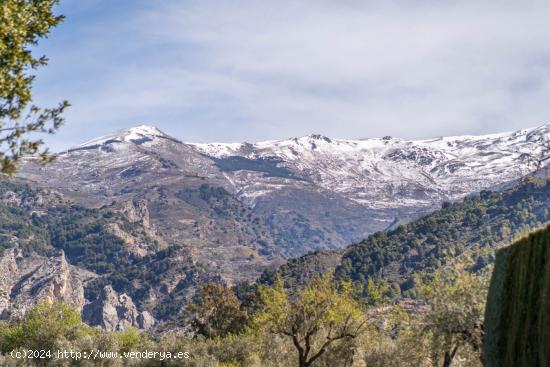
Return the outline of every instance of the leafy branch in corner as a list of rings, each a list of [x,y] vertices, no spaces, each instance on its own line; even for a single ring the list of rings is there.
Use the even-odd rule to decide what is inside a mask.
[[[58,0],[35,1],[31,0],[5,0],[0,5],[0,172],[13,175],[22,156],[37,155],[42,163],[48,163],[53,157],[46,148],[42,149],[44,143],[42,139],[35,138],[34,133],[54,134],[64,122],[62,114],[69,105],[68,101],[62,101],[54,108],[40,108],[32,103],[32,88],[35,78],[34,71],[40,67],[47,65],[48,59],[44,56],[34,56],[32,49],[37,46],[40,39],[46,38],[52,29],[64,20],[64,16],[53,14],[53,7],[57,4]]]

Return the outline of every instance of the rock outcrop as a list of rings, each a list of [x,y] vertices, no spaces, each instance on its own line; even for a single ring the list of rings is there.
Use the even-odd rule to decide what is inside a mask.
[[[498,251],[487,303],[485,322],[485,358],[487,367],[517,367],[550,366],[550,360],[550,285],[550,225],[545,228],[535,232],[511,246]]]
[[[144,227],[150,229],[149,209],[148,211],[147,201],[142,199],[137,199],[135,200],[127,201],[122,205],[121,212],[126,215],[126,216],[131,223],[140,223]]]
[[[150,221],[148,205],[147,201],[143,199],[137,199],[133,200],[125,201],[120,205],[118,211],[125,216],[129,223],[136,224],[138,228],[134,228],[131,232],[122,228],[118,223],[112,223],[107,227],[111,233],[124,241],[129,252],[142,257],[161,248],[166,247],[166,243],[161,237],[157,235],[155,227]],[[154,246],[150,245],[154,242]]]
[[[48,258],[35,255],[24,257],[20,249],[12,248],[4,251],[0,257],[0,318],[7,319],[21,317],[29,308],[42,301],[50,302],[61,301],[74,306],[81,311],[85,303],[83,283],[88,279],[93,278],[94,274],[73,266],[68,263],[63,252]]]
[[[15,249],[8,249],[10,250],[5,250],[0,258],[0,317],[5,318],[9,313],[11,306],[11,301],[10,296],[12,288],[14,284],[14,277],[19,271],[16,261],[16,253]]]
[[[45,207],[51,207],[63,203],[64,198],[63,198],[62,194],[55,190],[51,189],[41,189],[34,194],[36,195],[25,195],[9,190],[5,191],[0,197],[0,203],[15,205],[23,208],[36,210]]]
[[[108,330],[123,330],[129,326],[147,330],[155,324],[155,320],[148,311],[139,312],[132,299],[126,294],[119,294],[110,286],[106,286],[98,299],[90,303],[84,296],[84,285],[87,280],[94,278],[95,274],[71,265],[67,261],[63,252],[48,258],[35,255],[25,257],[20,249],[16,248],[4,250],[0,257],[0,319],[15,319],[24,315],[28,309],[40,302],[53,302],[60,301],[72,305],[82,313],[84,321],[94,326],[99,326]]]
[[[85,306],[83,310],[83,317],[84,321],[91,325],[100,327],[109,330],[123,330],[129,327],[135,327],[141,329],[148,329],[154,325],[155,321],[148,311],[139,312],[130,296],[123,294],[119,294],[109,285],[104,287],[101,294],[98,299]]]

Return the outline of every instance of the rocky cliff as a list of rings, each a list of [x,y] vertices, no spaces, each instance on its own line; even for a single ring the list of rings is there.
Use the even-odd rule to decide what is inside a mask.
[[[148,222],[148,207],[145,201],[125,201],[100,208],[92,209],[76,205],[60,193],[47,189],[33,188],[20,182],[9,180],[0,182],[0,319],[10,319],[19,317],[35,304],[42,301],[48,302],[61,301],[75,306],[90,324],[110,329],[120,330],[127,327],[148,328],[154,324],[156,318],[164,319],[176,316],[197,285],[211,279],[218,279],[213,272],[195,265],[188,250],[173,246],[167,249],[163,240],[156,235],[155,226]]]
[[[63,252],[50,257],[45,257],[36,255],[24,256],[21,250],[16,248],[12,248],[3,251],[0,257],[0,318],[6,319],[19,317],[25,313],[27,309],[42,301],[50,302],[59,301],[73,305],[81,311],[86,301],[84,295],[84,282],[94,277],[94,274],[69,264]]]
[[[83,320],[93,326],[98,326],[108,330],[123,330],[128,327],[134,327],[142,329],[148,329],[154,325],[155,321],[148,311],[138,311],[132,299],[127,294],[119,294],[109,285],[104,287],[99,297],[95,300],[84,307],[83,312]]]

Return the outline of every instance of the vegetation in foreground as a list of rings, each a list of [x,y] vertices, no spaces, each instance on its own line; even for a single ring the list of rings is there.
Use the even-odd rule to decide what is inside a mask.
[[[63,115],[64,110],[69,106],[68,102],[64,101],[54,108],[41,108],[33,104],[32,88],[35,77],[34,73],[37,69],[46,65],[48,60],[46,56],[35,56],[32,52],[40,40],[48,36],[51,30],[64,20],[63,16],[54,14],[53,9],[59,0],[26,1],[16,0],[3,0],[0,4],[0,160],[0,173],[12,174],[16,171],[20,158],[27,155],[37,155],[44,164],[52,158],[47,149],[41,149],[44,144],[41,139],[35,139],[35,133],[55,133],[64,122]]]
[[[471,273],[469,265],[462,264],[439,271],[430,284],[423,284],[419,292],[424,303],[414,307],[385,302],[384,297],[376,297],[376,284],[371,284],[372,298],[368,303],[360,302],[351,283],[335,281],[331,273],[316,278],[300,293],[290,296],[278,280],[274,286],[259,286],[254,290],[243,293],[220,284],[210,283],[203,286],[189,309],[193,320],[188,326],[187,331],[167,332],[156,335],[141,333],[134,329],[117,332],[108,332],[83,324],[77,311],[68,305],[57,303],[41,303],[28,312],[21,320],[0,326],[0,365],[5,366],[26,366],[31,365],[54,366],[222,366],[230,367],[277,366],[319,367],[338,366],[406,366],[481,366],[481,345],[483,338],[483,317],[487,287],[487,272],[480,274]],[[141,352],[146,350],[152,352],[189,353],[189,358],[159,360],[151,358],[51,359],[14,359],[9,355],[13,351],[33,350],[66,351]]]

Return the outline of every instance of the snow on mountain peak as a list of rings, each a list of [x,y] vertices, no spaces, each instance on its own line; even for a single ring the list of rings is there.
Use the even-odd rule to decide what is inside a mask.
[[[543,145],[550,140],[550,125],[546,124],[539,127],[501,133],[476,136],[472,135],[442,137],[422,140],[408,140],[392,137],[374,138],[357,140],[333,139],[317,134],[283,140],[259,142],[254,144],[191,144],[203,154],[221,159],[237,156],[250,159],[276,159],[280,166],[304,177],[325,189],[335,191],[357,201],[378,208],[396,205],[395,198],[399,196],[401,205],[433,203],[436,196],[441,200],[456,200],[467,194],[519,178],[535,169],[543,151]],[[244,173],[241,180],[242,190],[247,190],[255,184]]]
[[[153,141],[157,138],[167,138],[173,140],[175,140],[157,128],[152,126],[142,124],[134,127],[122,129],[108,135],[98,137],[85,142],[70,150],[99,147],[107,144],[127,142],[140,143],[149,141]]]
[[[160,130],[156,127],[142,124],[137,126],[126,129],[130,134],[137,134],[143,136],[163,136],[167,135],[165,134]]]

